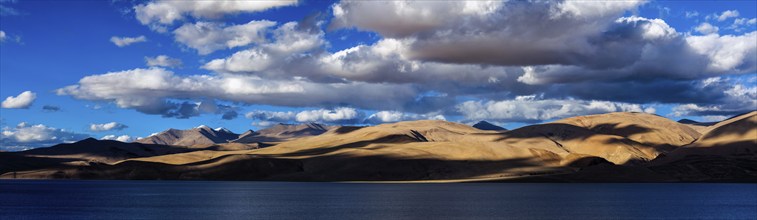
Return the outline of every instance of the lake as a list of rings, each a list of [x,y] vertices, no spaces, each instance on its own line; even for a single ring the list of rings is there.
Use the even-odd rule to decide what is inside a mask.
[[[201,219],[205,218],[222,219],[234,218],[257,219],[525,219],[652,219],[666,218],[687,219],[757,219],[757,184],[698,184],[682,183],[660,184],[565,184],[543,183],[469,183],[447,184],[384,184],[360,183],[257,182],[171,181],[122,181],[2,180],[0,184],[0,219],[44,218],[57,219]]]

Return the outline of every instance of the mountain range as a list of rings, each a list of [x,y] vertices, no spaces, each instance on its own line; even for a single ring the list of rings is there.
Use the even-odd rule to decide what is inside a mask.
[[[266,129],[237,134],[223,128],[212,129],[206,126],[185,130],[170,129],[130,143],[89,139],[74,143],[17,152],[0,152],[0,178],[139,179],[240,180],[315,181],[464,181],[597,182],[757,182],[757,110],[719,122],[710,124],[688,121],[673,121],[655,114],[622,112],[574,117],[508,130],[486,122],[480,122],[472,126],[453,122],[432,120],[408,121],[364,127],[348,126],[326,126],[313,123],[296,125],[278,124]]]

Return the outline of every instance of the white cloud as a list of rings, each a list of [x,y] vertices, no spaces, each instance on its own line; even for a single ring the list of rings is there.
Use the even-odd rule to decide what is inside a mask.
[[[741,32],[745,30],[750,26],[753,26],[757,24],[757,18],[748,19],[746,18],[736,18],[738,19],[734,19],[734,21],[732,25],[728,27],[728,29],[732,29],[736,31],[737,32]]]
[[[144,36],[132,37],[123,37],[111,36],[110,41],[119,47],[123,47],[128,46],[132,44],[142,42],[146,42],[147,40],[148,39]]]
[[[59,93],[81,99],[115,102],[120,108],[132,108],[145,113],[184,118],[199,115],[199,103],[218,100],[246,104],[298,107],[333,110],[340,105],[359,109],[383,111],[375,120],[391,119],[398,112],[417,114],[437,111],[448,112],[462,100],[502,100],[530,94],[546,94],[541,100],[600,100],[613,103],[697,103],[701,105],[722,104],[723,96],[697,95],[704,90],[689,82],[710,77],[749,73],[757,68],[754,44],[757,40],[755,34],[694,36],[677,31],[663,20],[622,16],[637,9],[644,1],[436,1],[345,1],[333,5],[334,17],[331,28],[354,28],[378,33],[384,37],[371,44],[361,44],[332,53],[317,15],[299,22],[291,22],[254,30],[230,31],[250,24],[230,25],[203,21],[214,16],[195,16],[187,9],[162,23],[158,19],[170,14],[157,14],[147,23],[165,25],[186,18],[186,45],[202,54],[222,49],[248,47],[227,57],[209,61],[202,67],[214,73],[199,75],[176,74],[161,68],[127,70],[85,77],[78,84],[60,89]],[[174,3],[160,1],[142,5],[169,5]],[[190,32],[205,29],[210,31],[200,34]],[[234,40],[236,35],[249,37]]]
[[[691,18],[699,16],[699,12],[697,11],[686,11],[685,13],[685,17],[687,18]]]
[[[251,119],[263,121],[288,122],[293,121],[296,115],[296,113],[291,111],[284,112],[278,111],[265,111],[257,110],[259,111],[254,111],[246,113],[245,116],[246,118]]]
[[[354,108],[344,107],[340,107],[332,109],[321,109],[305,110],[297,112],[289,111],[261,111],[261,110],[249,112],[246,114],[246,118],[255,120],[252,125],[263,127],[266,127],[278,123],[307,123],[311,122],[320,123],[351,124],[360,124],[365,114]]]
[[[272,32],[276,41],[270,43],[266,43],[250,49],[237,52],[225,59],[216,59],[204,65],[203,68],[217,72],[230,73],[249,73],[266,70],[288,64],[291,59],[286,59],[292,56],[299,56],[303,53],[319,48],[325,44],[324,36],[323,32],[311,33],[306,30],[300,30],[297,23],[293,22],[289,22],[282,25]]]
[[[136,140],[140,139],[140,137],[132,137],[128,135],[122,135],[118,136],[114,135],[106,135],[101,138],[101,140],[114,140],[122,142],[132,142]]]
[[[494,101],[483,102],[481,101],[467,101],[462,103],[457,106],[458,111],[463,114],[466,120],[476,121],[479,120],[487,120],[509,122],[535,122],[547,120],[564,118],[581,115],[595,114],[624,111],[639,112],[648,112],[653,113],[656,109],[648,107],[646,108],[637,104],[633,104],[604,101],[568,100],[546,99],[539,99],[535,96],[520,96],[512,100]]]
[[[226,26],[220,23],[210,22],[198,22],[193,24],[189,23],[184,25],[173,31],[175,35],[176,41],[197,50],[199,54],[204,55],[209,54],[217,50],[225,49],[229,49],[237,47],[244,46],[254,43],[261,43],[265,41],[265,33],[268,28],[274,26],[276,22],[264,20],[258,21],[251,21],[245,24],[238,25]]]
[[[702,36],[688,36],[685,42],[697,53],[709,57],[706,71],[720,73],[737,73],[752,72],[757,70],[757,31],[741,35],[726,35],[722,36],[713,34]]]
[[[414,59],[456,63],[465,63],[507,65],[525,65],[567,63],[590,54],[594,50],[586,39],[602,33],[618,16],[641,5],[645,1],[542,1],[478,2],[474,10],[459,10],[474,2],[452,1],[343,1],[333,6],[334,17],[331,28],[344,28],[355,27],[362,30],[374,31],[386,37],[409,40],[409,49],[407,55]]]
[[[75,133],[67,130],[50,127],[41,124],[31,125],[23,121],[13,128],[7,127],[2,128],[2,132],[0,135],[0,141],[1,145],[0,148],[6,149],[10,149],[45,147],[61,143],[68,143],[77,141],[88,137],[87,135]]]
[[[98,124],[90,124],[90,128],[89,126],[90,131],[99,132],[117,130],[122,130],[128,127],[126,125],[115,122],[108,122],[110,123]]]
[[[708,34],[717,33],[719,29],[718,27],[714,26],[709,23],[705,22],[696,27],[695,30],[700,33],[703,34],[707,35]]]
[[[158,55],[160,56],[152,57],[145,57],[146,64],[151,67],[157,66],[164,67],[178,67],[182,65],[182,61],[180,59],[172,58],[166,55]]]
[[[25,109],[32,105],[32,104],[36,98],[36,94],[30,91],[25,91],[15,97],[11,96],[7,97],[1,104],[2,108],[18,108]]]
[[[169,113],[179,111],[188,106],[171,102],[167,99],[216,99],[253,104],[279,105],[296,107],[315,106],[328,106],[334,103],[350,103],[360,107],[373,109],[378,108],[401,108],[412,103],[417,96],[417,92],[411,85],[373,84],[352,82],[346,83],[315,83],[302,80],[267,80],[254,76],[224,75],[202,75],[182,76],[176,75],[171,71],[160,68],[151,68],[147,69],[138,69],[88,76],[81,79],[77,85],[68,86],[57,90],[58,95],[70,95],[78,99],[108,101],[113,101],[120,108],[133,108],[143,113],[173,116]],[[192,103],[189,107],[196,108]],[[383,91],[393,91],[388,93]]]
[[[335,122],[357,120],[360,115],[358,111],[353,108],[341,107],[333,110],[320,109],[316,110],[308,110],[297,113],[295,116],[296,121],[301,122]]]
[[[627,63],[614,68],[598,68],[590,66],[574,65],[545,65],[526,67],[525,74],[519,77],[518,81],[533,85],[555,83],[569,83],[596,81],[629,81],[638,78],[674,79],[679,80],[685,79],[692,80],[721,75],[740,74],[757,71],[757,32],[740,35],[723,35],[711,34],[703,36],[685,35],[676,32],[661,20],[634,17],[618,19],[619,24],[624,30],[626,25],[633,25],[633,28],[640,28],[635,34],[646,40],[636,44],[630,42],[626,45],[637,45],[595,57],[600,63],[596,64],[619,62]],[[613,57],[608,60],[602,57]],[[622,53],[624,56],[615,56]]]
[[[305,110],[297,112],[291,111],[253,111],[246,114],[246,118],[255,120],[252,125],[266,127],[278,123],[305,123],[309,122],[343,124],[376,124],[412,120],[447,120],[440,112],[435,112],[424,114],[420,114],[396,111],[379,111],[366,117],[364,112],[354,108],[342,107],[332,109],[321,109]]]
[[[718,17],[717,15],[717,20],[722,22],[730,18],[734,18],[739,16],[740,15],[738,11],[736,10],[725,10],[727,11],[723,11]]]
[[[232,0],[210,1],[184,1],[162,0],[157,0],[145,4],[141,4],[134,7],[136,17],[143,25],[150,25],[153,29],[161,31],[166,29],[166,25],[172,24],[178,20],[184,20],[187,15],[191,16],[197,19],[203,18],[210,19],[216,19],[221,17],[226,14],[248,13],[253,12],[264,11],[272,8],[295,5],[298,4],[296,0],[255,1],[242,1]]]
[[[750,111],[757,110],[757,86],[754,82],[744,81],[734,82],[734,79],[718,77],[701,80],[700,86],[710,90],[713,95],[717,95],[724,96],[719,104],[694,104],[696,103],[681,104],[674,107],[671,115],[678,117],[685,116],[711,116],[734,115]]]
[[[402,121],[417,120],[446,120],[446,118],[440,113],[417,114],[413,113],[409,113],[397,111],[379,111],[367,117],[364,121],[364,123],[371,124],[390,123]]]
[[[0,31],[0,42],[4,42],[7,37],[5,32],[1,30]]]
[[[718,75],[745,73],[754,68],[750,51],[755,51],[747,41],[756,41],[752,35],[731,36],[744,41],[742,45],[723,44],[721,49],[716,46],[712,50],[731,51],[736,53],[713,56],[711,50],[692,50],[688,36],[678,32],[661,19],[651,19],[634,16],[620,17],[624,12],[633,10],[644,2],[638,1],[627,1],[505,2],[467,14],[462,12],[466,2],[455,1],[407,2],[402,1],[384,2],[343,1],[334,6],[335,21],[332,28],[349,27],[373,31],[385,36],[384,42],[394,41],[400,44],[395,50],[399,58],[416,62],[413,66],[422,66],[423,61],[469,64],[488,64],[508,66],[532,66],[536,69],[530,74],[520,77],[520,81],[531,85],[570,82],[601,81],[630,81],[647,78],[676,79],[696,79]],[[349,60],[350,65],[367,69],[343,69],[348,73],[358,75],[379,68],[368,65],[352,65],[354,60]],[[387,60],[385,56],[376,56],[373,60]],[[730,60],[726,66],[721,65],[723,60]],[[391,19],[403,20],[409,22],[396,22]],[[554,18],[545,21],[544,17]],[[722,40],[729,38],[723,35]]]

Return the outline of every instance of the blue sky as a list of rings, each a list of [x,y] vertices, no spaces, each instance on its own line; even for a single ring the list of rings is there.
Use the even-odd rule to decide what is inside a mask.
[[[546,3],[485,3],[469,9],[461,2],[448,1],[395,4],[400,2],[378,2],[302,1],[271,6],[265,1],[242,1],[252,8],[237,7],[185,8],[160,1],[45,1],[1,0],[0,99],[23,97],[0,108],[5,148],[38,146],[86,136],[101,138],[107,135],[141,137],[170,128],[190,128],[202,124],[241,132],[281,122],[291,123],[368,124],[421,119],[443,119],[467,123],[485,119],[510,128],[577,115],[621,111],[645,111],[675,119],[716,120],[756,108],[757,85],[755,43],[757,1],[647,1],[620,5],[600,1],[574,5],[558,1]],[[182,64],[149,67],[145,59],[163,55]],[[165,23],[166,13],[150,6],[161,6],[179,12],[180,17]],[[137,38],[141,36],[146,40],[119,47],[111,38]],[[150,86],[150,74],[164,75],[157,90]],[[213,32],[240,37],[233,39],[219,37],[196,40]],[[123,125],[97,132],[92,125],[111,123]],[[241,27],[251,21],[266,27],[254,30]],[[43,132],[36,138],[18,136],[25,132]],[[549,20],[528,17],[549,12]],[[34,93],[34,98],[19,96],[26,91]],[[178,30],[184,28],[188,30],[182,39]],[[537,39],[525,38],[533,31]],[[215,60],[226,65],[209,65]],[[100,76],[83,82],[86,76]],[[517,42],[533,42],[529,47]]]

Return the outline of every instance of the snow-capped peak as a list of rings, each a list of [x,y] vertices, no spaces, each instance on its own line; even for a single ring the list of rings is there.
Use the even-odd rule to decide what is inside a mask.
[[[219,132],[221,131],[231,133],[231,131],[223,127],[219,127],[212,130]]]
[[[195,128],[199,129],[206,128],[210,129],[211,128],[205,125],[201,125]]]

